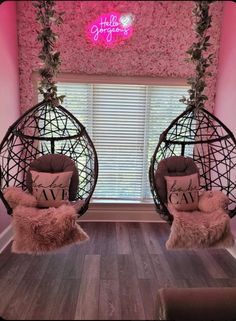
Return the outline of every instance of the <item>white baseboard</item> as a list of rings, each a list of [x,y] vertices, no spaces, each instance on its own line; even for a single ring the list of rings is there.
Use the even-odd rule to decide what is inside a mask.
[[[228,248],[227,250],[236,260],[236,241],[235,239],[235,243],[233,247],[232,248]]]
[[[79,221],[84,222],[142,222],[166,222],[161,219],[159,214],[154,210],[154,207],[147,204],[91,204],[88,210],[84,215],[79,218]]]
[[[142,213],[141,212],[137,213],[130,212],[126,211],[122,216],[120,212],[113,211],[113,212],[96,211],[96,212],[89,211],[86,213],[78,219],[78,221],[83,222],[151,222],[167,223],[163,220],[162,220],[158,214]]]
[[[0,253],[6,248],[8,244],[12,241],[13,237],[13,231],[11,223],[0,235]]]

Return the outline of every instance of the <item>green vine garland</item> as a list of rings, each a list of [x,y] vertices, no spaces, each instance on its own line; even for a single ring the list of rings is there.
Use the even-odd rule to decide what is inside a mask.
[[[204,94],[204,90],[206,87],[206,77],[211,75],[211,73],[206,71],[209,66],[211,65],[212,61],[213,54],[206,54],[210,45],[209,41],[210,37],[207,32],[211,25],[212,17],[209,13],[209,4],[213,1],[195,1],[195,6],[193,10],[193,14],[196,18],[195,30],[196,36],[196,40],[186,52],[191,56],[186,60],[195,64],[195,76],[187,78],[187,83],[192,87],[188,90],[189,98],[183,97],[180,101],[186,104],[188,108],[204,108],[205,101],[209,98]]]
[[[60,58],[60,53],[54,49],[55,44],[57,39],[57,35],[52,29],[53,25],[60,25],[63,21],[62,16],[64,12],[58,14],[54,8],[55,4],[55,0],[34,0],[33,5],[36,9],[36,19],[39,24],[41,24],[41,30],[37,31],[37,40],[42,44],[42,48],[39,54],[39,58],[43,61],[43,67],[39,69],[39,71],[41,78],[40,84],[38,88],[39,92],[43,95],[45,101],[49,103],[53,106],[57,105],[63,102],[64,95],[62,96],[57,96],[57,87],[54,78],[57,74],[61,63]]]

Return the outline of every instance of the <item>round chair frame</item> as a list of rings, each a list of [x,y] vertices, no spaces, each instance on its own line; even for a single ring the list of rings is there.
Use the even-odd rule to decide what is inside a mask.
[[[0,145],[0,175],[1,181],[0,196],[9,214],[12,215],[12,210],[7,202],[4,198],[3,192],[5,188],[11,186],[20,187],[24,190],[27,190],[26,177],[28,169],[32,161],[46,154],[63,154],[69,156],[77,165],[79,177],[79,184],[76,197],[76,201],[82,199],[85,201],[78,214],[83,215],[87,210],[97,182],[98,174],[98,160],[95,147],[85,128],[73,114],[60,105],[53,106],[44,100],[27,111],[15,122],[10,126]]]
[[[216,117],[204,108],[191,108],[186,110],[171,122],[169,126],[160,136],[159,141],[152,157],[149,169],[149,179],[156,210],[164,220],[171,222],[173,218],[158,194],[157,188],[155,180],[155,175],[159,161],[171,156],[187,156],[193,158],[199,170],[200,180],[200,190],[221,190],[228,196],[230,201],[229,210],[229,216],[232,217],[236,214],[236,184],[235,180],[236,174],[236,140],[232,132]]]

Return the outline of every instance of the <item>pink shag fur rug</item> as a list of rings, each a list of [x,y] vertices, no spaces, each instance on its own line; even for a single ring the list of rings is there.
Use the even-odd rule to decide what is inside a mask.
[[[76,221],[77,217],[75,207],[70,205],[63,205],[57,208],[52,207],[45,209],[40,209],[35,207],[36,204],[33,195],[27,193],[18,188],[12,187],[8,187],[4,193],[5,198],[13,208],[13,220],[14,238],[12,246],[12,252],[16,253],[37,254],[44,254],[69,245],[73,243],[77,243],[88,240],[89,237]]]
[[[199,249],[208,247],[223,248],[231,248],[234,244],[234,237],[231,232],[230,227],[230,219],[227,213],[225,213],[224,209],[218,209],[215,211],[210,213],[198,211],[188,212],[180,212],[171,207],[171,213],[173,214],[174,218],[171,228],[171,232],[168,239],[166,243],[166,249]]]

